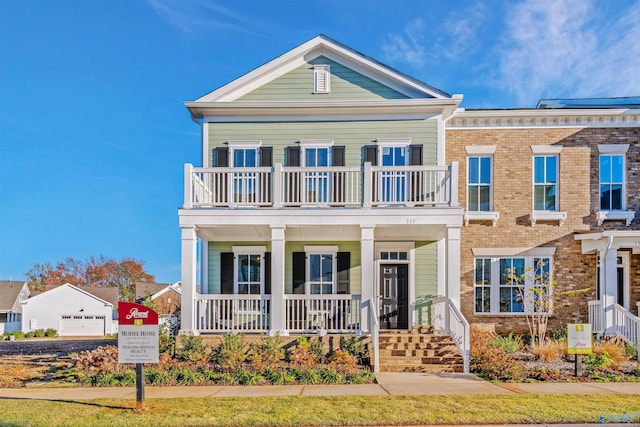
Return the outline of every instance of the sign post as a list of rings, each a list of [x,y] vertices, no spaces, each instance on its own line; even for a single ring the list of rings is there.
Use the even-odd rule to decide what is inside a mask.
[[[568,343],[567,354],[575,354],[575,376],[581,375],[582,367],[582,355],[588,354],[592,354],[592,333],[591,324],[568,324]]]
[[[118,362],[122,364],[136,363],[136,411],[144,410],[144,363],[159,363],[159,338],[158,315],[155,311],[148,307],[138,304],[126,302],[118,302]]]

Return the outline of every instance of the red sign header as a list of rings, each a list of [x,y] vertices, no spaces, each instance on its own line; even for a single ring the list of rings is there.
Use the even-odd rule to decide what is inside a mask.
[[[118,304],[118,325],[158,325],[158,314],[150,308],[143,305],[127,302],[120,301]]]

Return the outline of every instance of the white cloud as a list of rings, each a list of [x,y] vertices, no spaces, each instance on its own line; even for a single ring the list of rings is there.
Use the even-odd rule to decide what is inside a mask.
[[[198,32],[202,30],[213,29],[238,31],[253,34],[255,33],[248,29],[253,26],[249,24],[250,18],[243,16],[210,1],[204,0],[189,1],[169,0],[146,0],[157,14],[178,29],[186,33]]]
[[[481,45],[478,41],[478,33],[484,22],[485,16],[485,6],[481,3],[476,3],[462,15],[456,12],[452,12],[446,19],[440,32],[446,35],[446,38],[442,38],[438,43],[438,48],[435,56],[442,56],[448,59],[455,59],[462,55],[467,54],[478,49]]]
[[[392,34],[387,34],[386,40],[383,42],[382,49],[384,53],[384,57],[389,61],[393,63],[398,62],[404,62],[416,67],[423,66],[425,61],[424,30],[424,21],[418,18],[407,24],[402,35]]]
[[[515,95],[522,106],[533,105],[541,97],[578,97],[636,95],[640,92],[640,53],[638,41],[640,37],[640,3],[635,3],[619,17],[609,16],[599,11],[592,0],[527,0],[513,6],[507,16],[506,37],[503,41],[499,67],[499,80],[505,85],[507,90]]]

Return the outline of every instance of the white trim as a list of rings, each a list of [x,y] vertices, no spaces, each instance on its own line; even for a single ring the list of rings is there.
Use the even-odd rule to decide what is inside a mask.
[[[467,213],[472,213],[472,215],[467,216],[465,212],[465,225],[468,225],[469,220],[485,216],[490,212],[493,212],[494,202],[493,191],[494,193],[494,158],[493,153],[489,154],[481,153],[476,154],[471,154],[467,156],[466,163],[466,207]],[[490,207],[491,211],[473,211],[469,210],[469,202],[470,198],[469,193],[469,188],[472,184],[477,187],[486,186],[486,184],[478,183],[471,184],[469,181],[469,173],[470,169],[469,164],[469,158],[473,157],[480,159],[484,157],[489,158],[490,164],[489,166],[490,170],[490,180],[489,184],[490,196]],[[492,221],[495,227],[497,219],[494,214],[489,217]],[[479,160],[478,164],[478,168],[480,171],[481,163]]]
[[[336,246],[332,245],[333,246],[304,246],[304,252],[307,253],[332,253],[336,254],[339,250],[339,246],[335,245]]]
[[[415,242],[375,242],[374,248],[376,260],[380,259],[380,252],[407,252],[409,257],[410,256],[409,252],[413,249],[415,249]],[[380,260],[383,261],[388,261],[386,260]]]
[[[411,145],[411,138],[377,138],[376,142],[378,146],[392,147],[405,147]]]
[[[465,226],[468,226],[471,221],[492,221],[492,226],[496,227],[500,212],[493,211],[467,211],[464,215]]]
[[[201,136],[202,152],[201,165],[204,167],[212,167],[211,161],[212,163],[211,152],[208,146],[208,140],[209,122],[203,121],[201,128]]]
[[[475,257],[519,257],[544,257],[542,256],[552,257],[556,251],[556,247],[505,247],[501,248],[472,248],[472,252]]]
[[[562,150],[563,146],[561,145],[530,145],[531,150],[534,155],[547,155],[560,154]]]
[[[596,213],[596,217],[598,222],[598,226],[602,226],[604,221],[625,221],[627,227],[631,225],[631,221],[632,222],[636,215],[636,211],[630,210],[601,210]]]
[[[260,140],[228,140],[227,143],[230,148],[239,148],[243,149],[258,148],[262,145],[262,141]]]
[[[565,221],[567,216],[567,212],[551,211],[532,211],[530,215],[530,219],[532,227],[536,225],[537,221],[558,221],[561,228]]]
[[[443,119],[443,115],[436,116],[437,134],[436,160],[438,165],[444,165],[446,161],[446,131],[445,120]]]
[[[494,154],[496,150],[496,146],[492,146],[465,146],[465,148],[467,155],[492,155]]]
[[[376,61],[354,50],[336,42],[323,35],[319,35],[231,82],[199,98],[196,102],[233,101],[286,73],[299,67],[320,56],[324,56],[331,60],[338,62],[368,77],[408,96],[432,96],[438,98],[448,98],[449,95],[430,86],[383,65]]]
[[[305,147],[330,147],[334,144],[334,140],[332,139],[300,139],[299,142],[300,146]]]
[[[622,155],[627,153],[630,146],[630,144],[598,144],[597,146],[600,154],[618,154]]]
[[[252,254],[263,255],[266,251],[267,253],[266,246],[232,246],[232,251],[235,255],[236,253],[245,254]]]

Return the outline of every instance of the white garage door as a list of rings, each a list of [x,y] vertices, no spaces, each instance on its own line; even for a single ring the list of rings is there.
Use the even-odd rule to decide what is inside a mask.
[[[101,336],[105,335],[105,321],[106,319],[104,315],[62,315],[60,319],[60,328],[58,332],[60,336]]]

